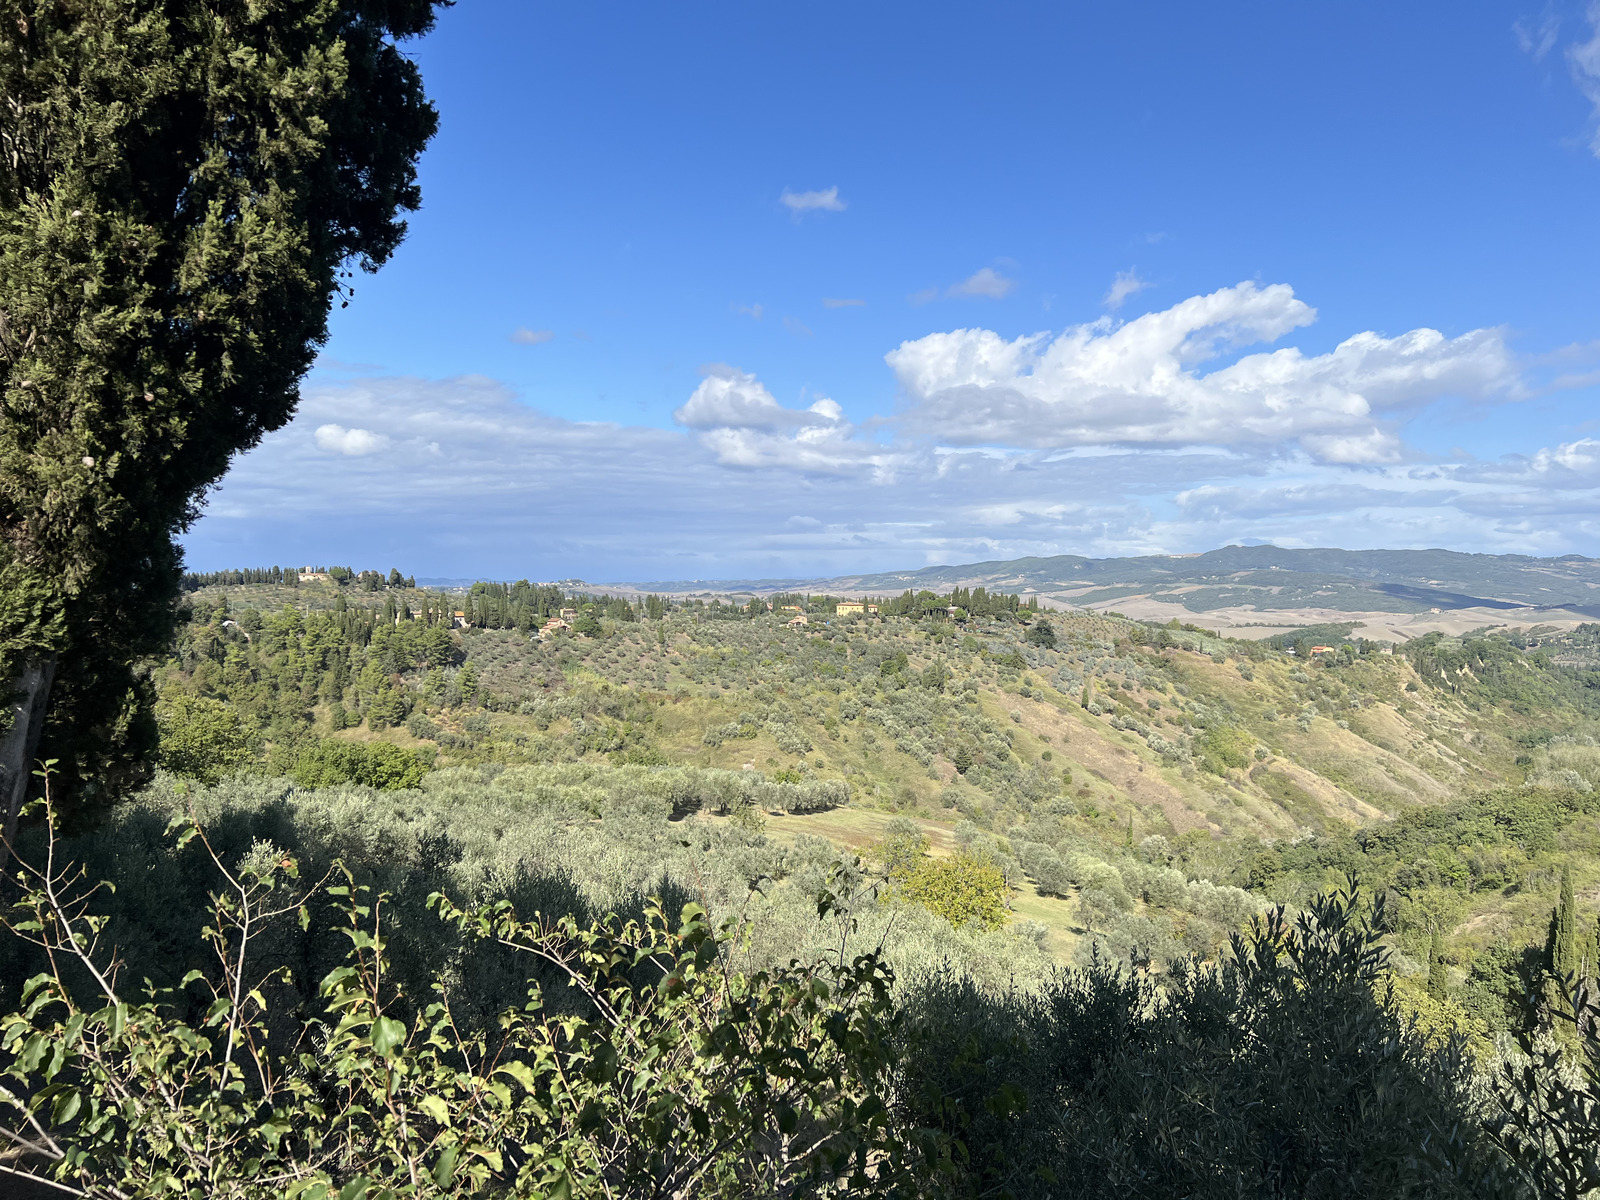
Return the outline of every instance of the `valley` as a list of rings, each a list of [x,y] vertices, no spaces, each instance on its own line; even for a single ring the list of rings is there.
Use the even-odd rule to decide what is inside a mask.
[[[1566,664],[1524,631],[1499,627],[1457,639],[1436,633],[1396,645],[1354,635],[1355,624],[1232,639],[1197,624],[1029,606],[1014,594],[986,593],[987,612],[954,619],[931,601],[899,604],[903,615],[838,615],[836,597],[785,594],[793,613],[742,597],[624,599],[527,585],[478,585],[455,593],[314,581],[294,586],[207,584],[192,593],[172,658],[153,675],[163,703],[218,703],[237,716],[240,761],[292,776],[340,745],[388,748],[415,765],[411,778],[509,770],[685,772],[716,781],[734,800],[675,800],[668,820],[743,828],[774,845],[829,845],[871,868],[887,842],[914,827],[932,859],[975,853],[1001,866],[1008,915],[996,935],[1040,947],[1046,961],[1083,962],[1090,953],[1209,954],[1267,902],[1302,906],[1350,867],[1390,892],[1392,946],[1414,978],[1426,972],[1429,931],[1442,920],[1461,1026],[1484,1038],[1505,1024],[1488,995],[1506,979],[1485,976],[1484,953],[1497,946],[1540,943],[1561,863],[1570,865],[1591,908],[1600,886],[1581,794],[1600,782],[1600,693],[1581,661],[1591,635],[1541,628]],[[1429,818],[1479,796],[1545,797],[1554,790],[1555,838],[1519,848],[1494,830],[1427,846],[1426,865],[1362,862],[1369,830]],[[1240,899],[1224,917],[1185,900],[1194,885],[1236,891]],[[542,610],[591,614],[589,635],[547,620]],[[338,784],[338,770],[306,778]]]

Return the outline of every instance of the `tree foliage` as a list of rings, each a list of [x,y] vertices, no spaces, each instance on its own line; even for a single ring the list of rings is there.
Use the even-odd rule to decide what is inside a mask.
[[[416,752],[385,742],[353,742],[325,738],[319,742],[298,746],[288,764],[286,773],[301,787],[314,788],[353,784],[381,790],[396,790],[416,787],[427,772],[429,764]]]
[[[1003,873],[994,863],[974,855],[962,853],[948,858],[921,857],[899,886],[901,894],[957,927],[970,922],[980,927],[997,927],[1005,921],[1007,888]]]
[[[249,760],[252,748],[237,709],[215,699],[175,692],[164,698],[155,711],[160,731],[159,761],[166,769],[210,783]]]
[[[1553,1009],[1562,1037],[1540,1037],[1538,1021],[1528,1020],[1518,1038],[1522,1053],[1518,1059],[1503,1059],[1496,1067],[1493,1083],[1497,1111],[1487,1124],[1491,1135],[1512,1162],[1531,1191],[1540,1200],[1578,1200],[1600,1191],[1600,1009],[1592,985],[1569,974],[1557,984],[1562,996]],[[1546,1008],[1546,997],[1536,990],[1521,999],[1532,1010]]]
[[[130,773],[154,731],[129,715],[147,702],[132,665],[165,646],[180,558],[173,540],[235,455],[290,419],[299,383],[326,336],[328,314],[348,263],[373,271],[391,255],[406,230],[396,214],[419,205],[414,163],[437,125],[415,65],[396,44],[431,27],[435,0],[200,2],[8,0],[0,23],[0,97],[6,113],[0,169],[0,675],[9,680],[23,660],[55,654],[59,660],[46,750],[62,760],[65,781],[102,794]]]

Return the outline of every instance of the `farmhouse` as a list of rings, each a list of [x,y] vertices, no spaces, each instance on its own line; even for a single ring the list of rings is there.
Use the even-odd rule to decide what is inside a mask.
[[[879,605],[862,601],[845,601],[836,604],[835,611],[837,615],[844,615],[861,614],[876,615],[879,610]]]

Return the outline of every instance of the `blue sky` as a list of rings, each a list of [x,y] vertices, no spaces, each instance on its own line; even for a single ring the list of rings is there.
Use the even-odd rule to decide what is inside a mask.
[[[239,460],[185,540],[193,567],[335,561],[443,575],[621,580],[813,575],[1033,554],[1185,552],[1236,542],[1600,554],[1600,304],[1600,12],[1579,5],[1143,4],[552,5],[475,0],[443,13],[436,33],[412,46],[443,119],[420,170],[425,200],[398,255],[341,310],[295,421]]]

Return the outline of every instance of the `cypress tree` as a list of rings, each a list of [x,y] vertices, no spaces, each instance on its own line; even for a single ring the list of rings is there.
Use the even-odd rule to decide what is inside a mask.
[[[1560,890],[1556,907],[1552,911],[1543,962],[1548,973],[1545,987],[1546,1001],[1552,1012],[1570,1017],[1573,1013],[1569,986],[1575,983],[1581,968],[1576,923],[1576,906],[1570,866],[1565,866],[1562,873]],[[1576,1029],[1570,1020],[1556,1020],[1553,1031],[1563,1043],[1573,1047],[1576,1041]]]
[[[1547,967],[1554,979],[1563,983],[1570,978],[1575,979],[1579,973],[1578,946],[1576,927],[1576,909],[1573,883],[1570,866],[1564,866],[1562,874],[1558,903],[1552,914],[1546,950]]]
[[[1427,991],[1430,997],[1438,1001],[1444,1001],[1448,994],[1448,976],[1446,966],[1442,957],[1442,941],[1437,924],[1431,929],[1428,959]]]
[[[171,633],[182,558],[175,541],[234,457],[294,415],[300,382],[326,338],[331,303],[348,297],[350,268],[377,269],[404,237],[399,213],[419,207],[415,162],[438,124],[415,65],[396,44],[433,26],[434,0],[253,0],[249,4],[208,0],[18,0],[0,24],[0,96],[6,152],[0,156],[0,597],[0,691],[10,718],[0,739],[0,804],[10,831],[38,756],[61,760],[62,783],[82,800],[136,780],[155,728],[134,662],[164,649]]]

